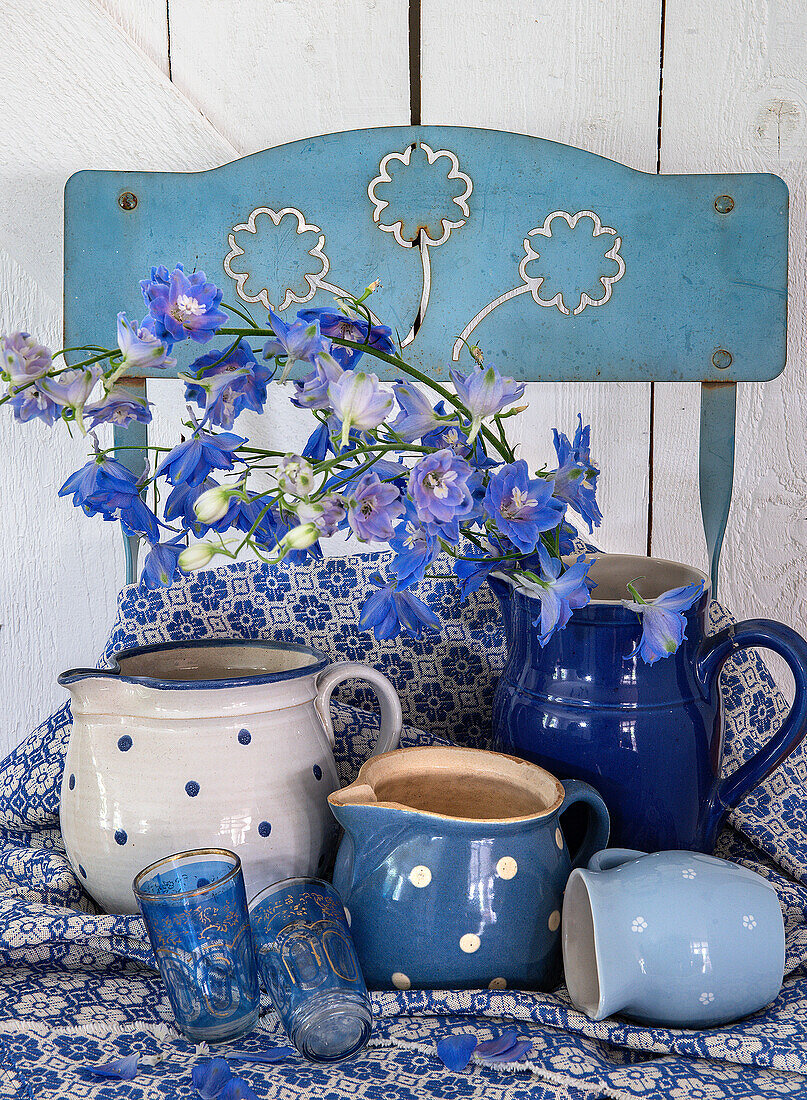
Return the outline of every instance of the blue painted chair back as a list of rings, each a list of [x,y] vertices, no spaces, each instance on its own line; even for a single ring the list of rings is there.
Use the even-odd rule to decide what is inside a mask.
[[[662,176],[644,174],[584,151],[537,138],[480,129],[429,126],[379,128],[324,135],[264,151],[201,174],[83,171],[69,178],[65,198],[65,335],[68,346],[96,342],[98,319],[108,319],[110,340],[118,311],[137,317],[144,311],[137,284],[153,262],[203,268],[225,291],[224,300],[264,315],[269,307],[292,317],[302,305],[326,305],[340,292],[360,293],[375,278],[384,284],[372,306],[397,332],[407,359],[436,378],[446,378],[465,341],[482,345],[487,358],[515,378],[538,381],[701,381],[701,498],[714,578],[732,490],[735,382],[775,378],[785,365],[787,286],[787,188],[771,174]],[[144,446],[143,430],[135,428],[117,444]],[[195,350],[178,346],[178,372],[187,367]],[[127,462],[140,462],[139,455],[121,451]]]

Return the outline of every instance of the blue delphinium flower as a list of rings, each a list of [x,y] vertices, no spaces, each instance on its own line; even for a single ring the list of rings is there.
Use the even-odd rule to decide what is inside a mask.
[[[390,423],[390,429],[407,442],[412,442],[444,426],[440,424],[439,415],[428,399],[417,387],[407,382],[398,382],[393,387],[394,396],[401,410],[395,420]]]
[[[114,386],[107,394],[96,402],[84,406],[84,416],[89,419],[91,429],[107,422],[117,426],[125,426],[133,422],[150,423],[152,419],[148,401],[133,394],[121,386]]]
[[[359,343],[366,343],[378,350],[392,355],[395,350],[391,329],[384,325],[368,326],[366,319],[349,316],[332,307],[315,307],[298,311],[297,317],[302,321],[319,323],[320,333],[328,338],[335,337]],[[331,353],[344,369],[354,368],[364,352],[360,350],[333,344]]]
[[[59,406],[72,412],[77,420],[81,420],[84,408],[97,384],[103,372],[99,364],[94,364],[86,368],[78,368],[61,372],[58,377],[45,377],[37,385]]]
[[[602,514],[595,498],[596,484],[600,471],[592,462],[590,456],[590,425],[583,426],[582,417],[579,413],[579,424],[572,443],[565,434],[553,429],[554,446],[557,454],[559,466],[554,475],[554,495],[574,509],[588,525],[590,532],[602,522]]]
[[[553,484],[551,480],[530,479],[526,461],[520,460],[500,468],[491,478],[487,488],[484,504],[486,513],[501,534],[509,539],[525,554],[535,549],[541,533],[559,525],[565,512],[565,504],[553,496]]]
[[[287,324],[271,309],[269,313],[273,335],[265,344],[263,350],[264,358],[276,358],[284,362],[280,382],[285,381],[295,361],[304,361],[314,364],[317,356],[328,352],[328,348],[321,335],[318,321],[297,321]]]
[[[216,482],[210,478],[206,478],[200,485],[192,486],[186,483],[182,483],[172,488],[165,502],[164,509],[164,518],[169,522],[178,521],[185,530],[189,530],[199,538],[206,532],[207,527],[200,523],[195,513],[194,505],[199,496],[205,491],[215,486]]]
[[[52,367],[52,356],[48,348],[40,344],[27,332],[16,332],[0,336],[0,376],[10,383],[12,388],[28,383],[45,375]]]
[[[245,533],[252,531],[251,538],[258,546],[267,549],[275,546],[277,539],[278,516],[268,504],[267,499],[261,495],[247,491],[247,499],[236,498],[236,507],[231,517],[231,526]]]
[[[138,496],[138,488],[137,479],[133,473],[115,459],[107,457],[90,459],[81,469],[72,473],[59,490],[59,496],[72,496],[74,506],[82,508],[87,515],[101,514],[112,517],[118,509],[128,507],[132,500]]]
[[[231,433],[214,434],[198,428],[192,436],[172,449],[155,472],[157,477],[165,476],[172,485],[176,486],[184,483],[193,486],[200,485],[213,469],[232,470],[234,465],[233,453],[237,447],[245,443],[246,439]]]
[[[152,268],[151,278],[139,283],[150,315],[140,325],[168,345],[190,338],[198,342],[208,342],[227,319],[227,315],[219,310],[222,293],[201,270],[186,276],[182,264],[177,264],[173,272],[169,273],[166,267]]]
[[[639,614],[642,624],[642,636],[635,648],[628,657],[640,656],[645,663],[649,664],[675,653],[686,636],[685,632],[686,622],[683,612],[690,608],[700,597],[703,591],[703,580],[665,592],[652,601],[645,601],[631,584],[627,586],[634,597],[633,601],[624,600],[622,604]]]
[[[328,391],[331,384],[337,382],[343,373],[343,369],[332,355],[322,352],[317,355],[314,364],[314,369],[300,381],[294,381],[295,392],[291,397],[292,403],[298,407],[314,410],[324,410],[330,412],[332,407]]]
[[[388,540],[390,548],[396,553],[389,570],[397,576],[397,589],[408,588],[422,580],[426,570],[439,552],[439,545],[435,536],[422,524],[412,503],[407,498],[404,502],[405,510],[402,519],[395,528],[392,538]]]
[[[140,579],[144,588],[151,590],[170,586],[179,572],[178,559],[184,548],[184,543],[177,539],[169,542],[158,543],[152,547],[145,559]]]
[[[420,638],[424,630],[439,630],[439,619],[424,602],[408,591],[396,591],[394,583],[385,583],[379,574],[374,574],[370,579],[373,584],[377,586],[377,591],[371,593],[362,607],[359,623],[362,629],[373,629],[376,639],[380,641],[397,637],[403,629],[412,638]]]
[[[446,448],[425,456],[416,463],[409,476],[408,493],[415,506],[419,518],[432,533],[438,534],[450,541],[456,542],[459,536],[459,521],[467,516],[474,508],[474,500],[468,482],[473,470],[465,460]]]
[[[349,497],[347,516],[348,522],[355,535],[362,541],[378,541],[387,542],[392,538],[394,521],[405,511],[398,487],[381,481],[374,471],[363,476],[358,482]]]
[[[232,428],[235,418],[246,408],[258,413],[263,411],[267,396],[267,384],[271,378],[272,372],[266,364],[259,362],[245,341],[241,340],[227,355],[225,350],[209,352],[192,362],[186,377],[185,399],[189,402],[195,401],[199,407],[205,411],[205,422],[228,429]]]
[[[464,376],[457,371],[450,371],[450,375],[455,385],[458,396],[470,413],[472,418],[468,439],[469,444],[474,441],[484,418],[496,414],[523,396],[525,389],[525,383],[517,383],[514,379],[501,376],[491,363],[488,367],[476,365]]]
[[[132,1054],[101,1065],[85,1067],[89,1072],[100,1077],[121,1080],[131,1080],[135,1078],[138,1072],[139,1054]]]
[[[330,433],[327,424],[321,422],[316,429],[312,432],[302,450],[302,456],[313,461],[319,461],[323,460],[328,452],[330,444]]]
[[[448,448],[460,457],[465,458],[470,464],[479,469],[488,469],[494,467],[499,463],[487,457],[482,442],[482,437],[478,435],[472,445],[469,445],[467,432],[457,425],[451,423],[439,425],[433,430],[423,435],[421,441],[423,445],[437,449]],[[435,412],[442,415],[442,402],[435,407]]]
[[[455,560],[452,565],[453,571],[459,580],[460,596],[462,601],[479,588],[493,570],[502,567],[502,563],[496,560],[499,552],[491,546],[486,552],[472,546],[465,549],[463,557]]]
[[[159,368],[164,369],[173,368],[176,364],[176,360],[168,355],[168,343],[157,336],[146,327],[135,328],[128,320],[125,313],[119,313],[117,319],[117,336],[122,358],[116,366],[116,373],[127,372],[135,376],[145,368]]]
[[[336,417],[342,424],[341,443],[342,449],[347,445],[352,428],[364,431],[376,428],[385,418],[392,407],[392,396],[380,388],[377,376],[363,371],[345,371],[337,381],[329,385],[328,392]]]
[[[34,419],[41,419],[47,426],[52,426],[61,417],[62,408],[42,387],[41,382],[38,381],[13,395],[8,402],[13,410],[15,419],[22,423],[26,423]]]
[[[592,563],[581,555],[576,562],[561,572],[562,563],[560,559],[551,557],[543,545],[538,543],[539,580],[530,580],[525,583],[531,593],[541,601],[541,616],[532,621],[534,626],[540,623],[539,643],[543,646],[556,631],[564,628],[571,617],[573,610],[587,606],[590,601],[590,583],[587,576]]]

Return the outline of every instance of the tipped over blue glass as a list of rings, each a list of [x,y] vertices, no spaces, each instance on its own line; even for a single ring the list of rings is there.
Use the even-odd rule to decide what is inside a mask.
[[[135,877],[133,888],[178,1026],[194,1042],[218,1043],[244,1035],[251,1030],[259,1017],[260,993],[240,859],[226,849],[205,849],[172,855],[145,868]]]
[[[307,878],[295,878],[272,884],[251,900],[249,909],[260,975],[290,1040],[303,1056],[315,1062],[331,1063],[351,1058],[364,1047],[370,1037],[372,1016],[367,989],[360,969],[343,904],[336,890],[326,882]]]

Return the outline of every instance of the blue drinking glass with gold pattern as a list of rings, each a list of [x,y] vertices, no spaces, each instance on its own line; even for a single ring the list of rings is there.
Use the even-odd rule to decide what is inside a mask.
[[[249,909],[260,975],[292,1043],[303,1056],[315,1062],[337,1062],[352,1057],[365,1046],[371,1031],[372,1014],[366,986],[360,969],[343,904],[336,890],[324,881],[308,878],[295,878],[272,884],[251,900]]]
[[[177,1023],[185,1035],[194,1042],[216,1043],[239,1037],[252,1029],[259,1016],[260,992],[240,858],[226,849],[202,849],[169,856],[148,866],[135,877],[133,888]]]

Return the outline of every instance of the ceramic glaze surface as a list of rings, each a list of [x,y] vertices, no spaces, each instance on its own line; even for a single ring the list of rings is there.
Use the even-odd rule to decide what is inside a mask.
[[[613,849],[595,854],[586,870],[574,870],[569,880],[563,906],[563,958],[567,985],[573,1004],[597,1021],[618,1012],[652,1025],[700,1028],[715,1026],[755,1012],[774,1000],[782,985],[785,953],[784,923],[777,895],[767,880],[747,869],[700,853],[667,851],[649,855],[636,851]]]
[[[59,677],[72,693],[73,722],[61,792],[61,824],[68,855],[85,888],[107,912],[136,912],[131,882],[140,868],[168,854],[201,846],[228,848],[240,855],[248,896],[278,878],[321,873],[331,855],[337,834],[325,798],[339,785],[332,754],[333,734],[329,714],[329,697],[340,680],[365,678],[380,696],[382,723],[377,752],[397,746],[401,725],[400,703],[390,681],[370,667],[354,663],[332,665],[317,651],[287,643],[215,642],[147,647],[118,654],[116,670],[76,669]]]
[[[765,620],[749,620],[706,637],[706,616],[710,598],[708,579],[698,571],[673,562],[618,555],[597,556],[590,575],[599,584],[588,607],[575,611],[567,626],[540,646],[537,599],[501,577],[490,580],[504,615],[508,653],[493,705],[494,747],[539,763],[563,779],[573,776],[591,783],[602,794],[611,815],[613,843],[640,846],[645,850],[688,849],[711,852],[724,816],[799,744],[807,729],[807,643],[788,626]],[[719,684],[720,669],[734,650],[755,646],[772,649],[786,660],[795,678],[795,703],[780,730],[734,774],[721,780],[723,721]],[[686,638],[676,653],[651,665],[631,656],[642,634],[635,612],[621,605],[626,582],[644,577],[639,587],[646,599],[702,578],[705,592],[686,614]]]
[[[363,766],[354,784],[328,797],[333,813],[346,831],[337,855],[333,881],[351,917],[351,929],[367,984],[372,989],[445,988],[552,988],[560,978],[559,931],[563,890],[572,866],[583,863],[608,835],[608,815],[601,798],[586,784],[572,781],[564,785],[543,769],[512,757],[471,749],[429,747],[404,749],[375,758]],[[580,851],[570,855],[559,821],[560,814],[577,801],[587,803],[590,823]]]

